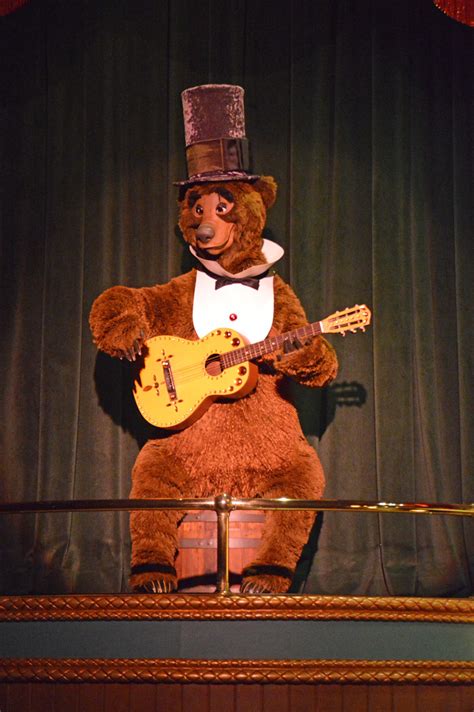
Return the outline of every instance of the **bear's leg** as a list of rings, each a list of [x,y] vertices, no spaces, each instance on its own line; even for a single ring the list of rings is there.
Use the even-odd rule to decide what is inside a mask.
[[[303,548],[309,537],[316,515],[314,511],[280,511],[267,511],[262,541],[256,557],[242,572],[241,592],[253,594],[286,592],[290,588],[295,569]],[[296,456],[287,472],[275,473],[270,484],[263,493],[263,497],[273,498],[286,497],[298,499],[320,499],[324,489],[324,477],[321,465],[315,451],[308,445],[309,451],[305,449]]]
[[[179,520],[184,516],[182,511],[149,511],[143,510],[130,513],[130,527],[132,547],[130,586],[134,592],[165,593],[177,590],[177,578],[174,563],[177,552],[177,529]],[[132,472],[132,483],[131,498],[178,498],[183,496],[183,486],[186,479],[186,471],[167,446],[167,441],[154,440],[149,442],[141,449]]]

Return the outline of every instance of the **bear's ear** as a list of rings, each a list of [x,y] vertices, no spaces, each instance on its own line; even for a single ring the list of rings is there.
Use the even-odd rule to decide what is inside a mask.
[[[276,198],[277,190],[277,184],[274,178],[270,176],[261,176],[256,182],[252,184],[252,187],[256,189],[260,194],[262,198],[264,204],[266,208],[270,208],[274,203]]]

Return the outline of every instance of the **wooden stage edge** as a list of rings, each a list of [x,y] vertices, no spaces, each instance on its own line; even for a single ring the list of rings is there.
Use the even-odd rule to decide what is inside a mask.
[[[358,684],[401,684],[470,685],[474,680],[474,662],[450,661],[382,660],[378,661],[362,660],[197,660],[171,659],[56,659],[38,658],[32,659],[0,658],[0,682],[39,682],[160,683],[260,683],[283,684],[337,683]]]
[[[474,598],[368,597],[303,595],[270,595],[252,596],[213,594],[177,594],[164,595],[122,594],[118,595],[0,596],[0,621],[145,620],[358,620],[443,622],[450,623],[474,623]]]
[[[0,596],[0,621],[23,622],[27,621],[208,620],[359,620],[471,623],[474,619],[474,601],[470,599],[323,596],[285,595],[249,596],[213,594],[177,594],[165,595],[134,595]],[[236,660],[119,658],[2,658],[0,662],[0,682],[5,682],[204,683],[345,684],[398,684],[471,685],[474,681],[474,662],[462,660],[330,660],[326,659],[284,660]]]

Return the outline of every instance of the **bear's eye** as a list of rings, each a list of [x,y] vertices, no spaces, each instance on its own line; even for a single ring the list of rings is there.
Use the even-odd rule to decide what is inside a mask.
[[[198,204],[196,205],[195,205],[193,210],[195,214],[196,214],[200,216],[203,214],[204,210],[202,206],[203,205]]]
[[[224,214],[229,211],[230,205],[228,204],[220,201],[216,207],[216,213],[219,214]]]

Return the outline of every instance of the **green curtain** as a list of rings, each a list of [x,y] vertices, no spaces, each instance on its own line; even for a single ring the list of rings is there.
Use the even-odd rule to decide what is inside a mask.
[[[268,218],[268,234],[287,250],[279,271],[296,289],[312,321],[345,306],[365,302],[373,309],[373,324],[366,334],[330,337],[342,364],[336,384],[317,392],[293,388],[306,435],[320,454],[327,474],[326,498],[442,502],[473,502],[473,312],[470,301],[473,278],[473,30],[446,17],[428,0],[375,0],[219,1],[35,0],[0,21],[0,70],[2,198],[0,258],[1,276],[1,359],[2,363],[0,501],[127,497],[133,460],[147,433],[131,403],[127,366],[96,353],[86,323],[93,298],[116,283],[138,286],[163,282],[191,266],[176,226],[176,190],[171,183],[186,176],[180,93],[186,87],[209,82],[242,84],[246,92],[246,115],[255,171],[276,177],[280,195]],[[304,569],[300,591],[328,594],[457,596],[472,595],[473,523],[455,517],[326,513]],[[0,516],[0,591],[7,594],[126,591],[130,549],[126,514]]]

